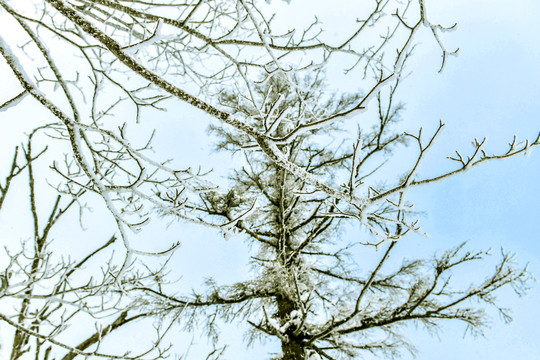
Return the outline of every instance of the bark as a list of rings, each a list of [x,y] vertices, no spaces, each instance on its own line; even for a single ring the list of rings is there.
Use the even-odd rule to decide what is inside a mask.
[[[286,340],[282,340],[282,345],[283,360],[304,360],[305,358],[304,346],[301,338],[293,333],[297,330],[295,326],[290,326],[285,333]],[[282,325],[288,321],[288,317],[293,310],[298,310],[295,302],[283,296],[279,296],[276,300],[278,308],[278,315],[280,319],[280,324]]]

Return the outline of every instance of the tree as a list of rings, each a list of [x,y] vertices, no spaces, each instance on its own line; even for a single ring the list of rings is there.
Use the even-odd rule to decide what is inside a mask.
[[[0,4],[18,33],[10,39],[0,38],[0,52],[22,89],[0,106],[3,111],[30,97],[50,112],[57,123],[48,126],[49,142],[66,142],[70,148],[66,162],[53,161],[52,170],[60,179],[54,187],[68,198],[66,206],[54,205],[44,232],[40,231],[35,196],[31,195],[31,214],[35,222],[34,250],[30,263],[5,268],[3,297],[23,298],[16,320],[3,314],[1,319],[16,328],[11,359],[21,358],[27,338],[34,337],[36,355],[48,359],[45,342],[62,346],[74,357],[77,349],[95,356],[105,330],[98,331],[77,347],[56,340],[64,323],[63,315],[51,315],[52,331],[41,327],[47,319],[29,314],[48,314],[50,302],[69,305],[95,316],[105,311],[111,320],[105,328],[112,330],[134,319],[167,317],[192,329],[202,322],[212,336],[219,321],[248,324],[252,340],[274,337],[281,345],[283,359],[354,358],[367,351],[393,355],[411,346],[399,330],[409,322],[435,327],[448,318],[463,321],[475,332],[485,324],[481,306],[471,306],[470,299],[497,307],[506,318],[508,314],[495,303],[494,292],[507,284],[523,294],[531,274],[514,264],[512,256],[506,253],[484,281],[462,284],[451,280],[453,270],[483,259],[488,252],[467,252],[462,245],[430,259],[409,260],[398,266],[388,263],[389,255],[405,235],[419,231],[418,218],[406,196],[408,189],[424,186],[464,172],[484,162],[528,152],[540,139],[520,143],[514,140],[507,151],[491,155],[485,148],[486,140],[474,140],[471,154],[450,157],[457,167],[432,177],[418,177],[419,166],[443,125],[432,135],[400,133],[394,128],[404,107],[396,100],[418,32],[429,30],[442,52],[441,72],[450,54],[440,36],[451,28],[430,22],[423,1],[374,1],[360,9],[355,27],[338,41],[328,40],[317,20],[305,27],[283,32],[272,20],[273,5],[252,1],[199,1],[177,2],[86,0],[73,1],[51,0],[32,2],[32,8],[2,0]],[[136,247],[133,234],[158,215],[216,229],[226,236],[243,236],[253,251],[251,279],[224,285],[209,281],[206,290],[180,291],[164,285],[165,263],[153,257],[175,253],[178,244],[164,244],[156,253]],[[214,185],[204,166],[196,171],[176,165],[185,153],[171,163],[151,155],[151,141],[131,132],[162,109],[172,108],[178,99],[214,118],[211,132],[221,150],[243,154],[227,183]],[[47,233],[61,215],[84,195],[93,200],[97,194],[114,221],[125,255],[117,265],[117,259],[104,262],[103,278],[72,289],[68,278],[81,266],[59,260],[50,264],[45,251]],[[352,94],[330,92],[325,73],[345,63],[345,73],[358,79],[359,89]],[[410,143],[419,149],[405,173],[384,165],[400,147]],[[2,189],[2,201],[13,178],[26,169],[33,194],[32,154],[28,146],[24,165],[19,166],[17,153]],[[52,291],[39,295],[46,305],[32,312],[29,307],[37,282],[56,278]],[[370,270],[360,272],[358,246],[382,250]],[[120,296],[110,307],[92,309],[85,298],[103,299],[108,292]],[[339,236],[352,223],[364,230],[361,240],[351,244]],[[168,354],[162,349],[160,332],[149,356],[163,357]],[[28,279],[17,289],[8,278],[11,271]],[[55,53],[60,49],[77,62],[76,70]],[[133,120],[126,120],[126,101],[134,110]],[[67,287],[73,299],[57,301]],[[101,245],[81,262],[106,248]],[[23,255],[11,255],[13,265]],[[222,356],[215,349],[208,356]]]
[[[64,352],[61,360],[71,360],[81,355],[102,358],[133,359],[156,352],[151,358],[161,358],[166,355],[163,349],[150,348],[142,354],[135,354],[127,349],[121,354],[104,353],[99,350],[102,343],[108,335],[124,326],[156,315],[152,310],[148,310],[125,295],[133,288],[150,281],[153,285],[163,269],[152,270],[148,267],[141,270],[135,263],[125,264],[125,271],[131,275],[120,278],[119,273],[122,264],[117,263],[118,258],[110,249],[118,239],[114,234],[106,241],[96,240],[87,253],[61,253],[52,243],[56,229],[76,206],[83,204],[85,190],[67,196],[61,193],[51,200],[44,217],[41,203],[49,204],[47,197],[42,193],[43,185],[34,168],[46,154],[47,147],[35,154],[32,149],[33,139],[52,127],[44,126],[33,131],[29,136],[26,146],[16,148],[5,180],[0,183],[0,210],[3,215],[10,213],[10,206],[29,217],[28,221],[18,219],[19,225],[31,224],[30,240],[21,240],[20,247],[14,251],[6,250],[7,263],[1,276],[2,286],[0,297],[3,309],[0,318],[14,329],[10,350],[4,349],[3,356],[12,360],[29,358],[48,360],[57,357],[56,347]],[[28,193],[19,193],[28,199],[29,206],[22,211],[7,200],[13,191],[17,179],[26,173]],[[156,324],[156,344],[160,344],[161,328]],[[75,343],[65,343],[64,337],[73,338],[76,334]],[[24,236],[28,233],[20,230],[19,235]],[[11,307],[11,314],[3,313]],[[106,261],[98,258],[106,256]]]

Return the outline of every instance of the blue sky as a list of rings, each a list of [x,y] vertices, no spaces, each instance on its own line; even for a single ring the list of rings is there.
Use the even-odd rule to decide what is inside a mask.
[[[540,105],[537,101],[540,91],[540,42],[536,36],[539,27],[536,16],[540,14],[540,4],[533,1],[514,3],[486,1],[456,1],[448,2],[426,1],[432,21],[447,24],[459,23],[455,31],[444,34],[442,38],[449,49],[460,47],[459,56],[450,58],[443,73],[439,74],[440,51],[427,30],[418,36],[420,43],[408,67],[411,73],[401,86],[400,98],[406,105],[401,126],[407,131],[416,132],[421,125],[427,134],[435,131],[440,119],[446,126],[419,173],[437,174],[453,166],[446,158],[458,150],[463,153],[471,150],[471,140],[488,137],[487,152],[503,152],[515,134],[521,140],[535,138],[540,130]],[[529,155],[486,164],[454,178],[409,192],[410,198],[425,215],[421,220],[422,229],[430,234],[430,238],[413,237],[402,240],[399,254],[405,257],[428,256],[438,250],[451,248],[467,240],[469,250],[484,250],[492,247],[495,261],[501,247],[517,254],[518,261],[525,266],[526,262],[533,273],[540,274],[540,236],[537,229],[540,199],[538,180],[540,176],[540,152],[538,148]],[[540,317],[537,308],[540,298],[539,287],[534,284],[528,297],[519,298],[509,291],[500,295],[502,305],[513,308],[514,322],[505,326],[496,313],[492,313],[492,328],[486,329],[484,338],[463,337],[465,327],[460,324],[446,324],[439,336],[428,336],[423,332],[411,333],[410,338],[418,349],[417,360],[468,360],[531,359],[540,356],[537,327]],[[227,260],[230,254],[241,254],[244,247],[232,240],[225,255],[217,251],[209,256],[213,262],[240,277],[242,269],[231,267]],[[333,21],[352,15],[343,8],[325,3],[316,11],[324,11],[320,20],[334,26]],[[487,275],[494,263],[490,262],[472,270],[479,281]],[[292,0],[290,14],[293,18],[308,2],[300,0]],[[242,356],[241,347],[232,347],[229,356]],[[201,154],[209,149],[201,145]],[[270,351],[278,349],[269,345]],[[355,85],[344,83],[343,87]]]
[[[443,2],[429,1],[430,15],[446,23],[459,22],[457,30],[443,36],[448,46],[460,47],[459,57],[450,59],[443,74],[436,74],[437,49],[423,40],[412,67],[413,73],[406,81],[407,93],[403,100],[407,103],[406,122],[435,126],[439,118],[448,124],[431,156],[431,171],[444,165],[444,157],[456,150],[471,149],[470,142],[475,138],[488,137],[488,149],[494,152],[502,152],[515,134],[520,140],[535,138],[540,128],[540,84],[540,43],[538,39],[540,4],[535,1],[461,1]],[[420,208],[426,211],[423,227],[432,237],[427,241],[436,248],[451,246],[466,240],[471,249],[493,248],[495,254],[502,247],[516,253],[520,263],[529,263],[529,269],[538,276],[540,272],[540,236],[538,230],[540,195],[538,180],[540,176],[540,154],[537,150],[529,155],[483,166],[462,175],[410,193]],[[439,336],[441,340],[420,337],[416,343],[420,352],[417,358],[421,360],[436,359],[442,360],[461,359],[531,359],[540,357],[540,347],[537,342],[538,334],[540,291],[534,283],[532,289],[527,297],[521,299],[506,293],[501,298],[503,304],[513,309],[514,322],[506,327],[494,313],[492,327],[485,332],[486,338],[462,338],[463,327],[451,327]],[[422,248],[426,240],[414,240],[413,248]],[[478,274],[489,269],[477,268]]]
[[[443,39],[449,49],[460,47],[459,57],[449,59],[444,72],[439,74],[440,51],[426,31],[419,37],[420,43],[408,68],[413,71],[401,87],[400,99],[407,105],[401,126],[414,133],[421,125],[427,133],[434,131],[440,119],[447,125],[420,171],[425,174],[443,171],[452,165],[444,159],[456,150],[471,150],[470,142],[475,138],[488,137],[487,152],[502,152],[515,134],[521,140],[535,138],[540,130],[540,67],[540,49],[539,30],[540,2],[533,0],[520,0],[512,2],[480,0],[426,1],[431,19],[446,24],[459,23],[456,31],[444,34]],[[409,192],[410,199],[426,214],[421,220],[423,230],[430,234],[430,238],[411,237],[400,243],[400,254],[406,257],[430,255],[434,250],[450,248],[466,240],[470,249],[493,248],[495,255],[501,247],[517,253],[517,259],[540,277],[540,237],[538,229],[540,194],[538,183],[540,176],[540,148],[529,155],[487,164],[454,178]],[[505,326],[493,313],[493,326],[485,331],[486,338],[463,337],[464,326],[450,324],[436,337],[429,337],[420,332],[411,334],[410,339],[418,347],[418,360],[467,360],[532,359],[540,357],[540,347],[537,343],[538,334],[540,291],[538,284],[534,283],[529,295],[520,299],[505,291],[500,298],[505,305],[513,309],[514,323]],[[218,268],[240,277],[245,269],[232,266],[228,256],[243,251],[241,242],[229,241],[226,253],[217,249],[205,258],[197,260],[198,265],[212,273]],[[193,139],[205,139],[205,122],[182,134],[166,132],[159,135],[164,148],[181,143],[206,154],[210,147],[204,140],[194,146]],[[180,234],[163,233],[166,238],[194,239],[213,235],[205,230],[196,230],[191,227]],[[190,255],[196,248],[197,242],[187,240],[181,250],[185,271],[191,269]],[[330,26],[332,19],[342,20],[346,8],[337,5],[325,11]],[[175,120],[176,114],[170,112],[152,123],[165,128]],[[200,159],[208,165],[227,159],[223,155],[202,155]],[[198,111],[182,110],[186,122],[201,115]],[[228,358],[242,358],[240,345],[231,348]],[[310,1],[292,0],[291,6],[301,8]],[[474,276],[490,269],[481,267],[473,270]],[[30,113],[39,113],[38,109],[29,109]],[[158,222],[152,230],[164,224]]]

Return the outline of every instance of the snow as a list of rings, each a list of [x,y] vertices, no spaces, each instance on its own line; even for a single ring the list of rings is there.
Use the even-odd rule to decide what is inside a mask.
[[[363,107],[356,108],[350,111],[342,116],[343,119],[348,120],[352,119],[361,114],[366,112],[367,110],[367,102],[368,104],[372,97],[373,96],[370,96],[366,98],[366,105],[362,106]]]
[[[221,226],[225,239],[228,239],[233,235],[240,233],[237,228],[235,228],[236,224],[241,220],[249,216],[254,213],[254,212],[257,208],[258,198],[255,198],[255,199],[251,207],[246,211],[242,214],[241,214],[234,219],[222,225]]]
[[[1,326],[3,327],[0,327],[0,359],[8,359],[7,346],[4,345],[3,338],[3,333],[2,329],[5,327]]]
[[[159,20],[153,35],[135,44],[126,46],[123,50],[126,54],[130,55],[145,47],[146,47],[161,41],[172,40],[176,38],[176,35],[163,35],[163,21]]]
[[[24,91],[15,97],[11,99],[6,102],[1,106],[0,107],[0,112],[4,112],[13,107],[14,107],[20,103],[28,94],[28,92]]]
[[[269,325],[276,330],[279,331],[280,328],[279,325],[278,321],[276,319],[270,318],[268,321]]]
[[[284,99],[284,96],[281,94],[279,94],[278,98],[275,102],[267,116],[268,119],[272,119],[276,110],[280,106]],[[281,116],[274,121],[269,128],[266,133],[270,134],[275,131],[281,122],[283,116]]]
[[[532,146],[531,146],[529,141],[527,140],[526,142],[524,155],[526,156],[524,157],[528,157],[530,154],[532,150]]]

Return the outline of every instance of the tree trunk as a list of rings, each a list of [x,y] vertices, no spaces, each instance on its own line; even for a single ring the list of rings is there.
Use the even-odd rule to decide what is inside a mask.
[[[296,326],[292,325],[285,331],[286,340],[282,340],[282,346],[283,360],[304,360],[305,358],[303,343],[301,337],[295,336],[294,333],[296,329]],[[280,321],[280,325],[284,325],[289,319],[291,312],[298,309],[294,301],[282,296],[277,297],[278,313]]]

